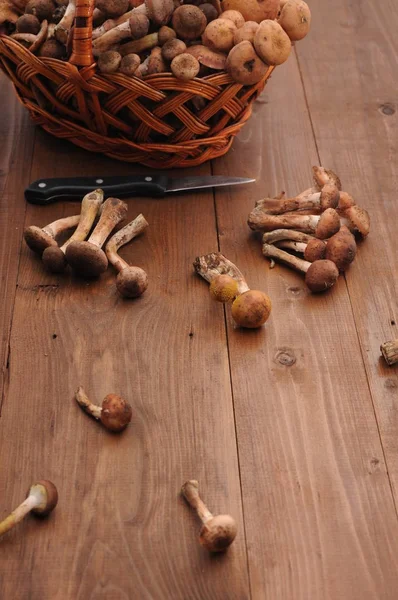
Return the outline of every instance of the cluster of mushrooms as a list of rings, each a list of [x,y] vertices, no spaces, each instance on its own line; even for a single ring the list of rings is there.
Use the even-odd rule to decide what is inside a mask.
[[[365,238],[369,234],[370,218],[366,210],[357,205],[351,195],[343,191],[339,177],[331,170],[316,166],[313,170],[313,186],[294,198],[285,198],[284,191],[278,198],[266,198],[257,202],[248,219],[248,224],[251,229],[263,233],[262,246],[264,256],[270,258],[274,267],[274,261],[278,261],[304,273],[307,286],[313,292],[322,292],[332,287],[336,282],[340,273],[344,273],[355,259],[357,250],[356,237]]]
[[[135,219],[119,230],[106,242],[116,226],[126,218],[128,208],[126,203],[116,198],[109,198],[104,202],[104,193],[100,188],[85,196],[81,202],[81,214],[59,219],[42,228],[30,225],[24,232],[25,241],[31,250],[40,255],[45,266],[50,272],[58,274],[64,272],[68,265],[81,277],[97,277],[107,270],[108,263],[112,264],[118,273],[116,280],[116,288],[122,296],[128,298],[136,298],[142,295],[148,286],[148,276],[142,268],[129,265],[118,253],[119,249],[140,234],[149,226],[142,214],[138,215]],[[58,237],[74,227],[74,233],[60,246],[57,241]]]
[[[119,72],[125,75],[138,77],[158,73],[171,72],[178,78],[185,81],[220,71],[226,70],[236,82],[251,86],[263,78],[269,66],[281,64],[287,60],[293,42],[303,39],[310,29],[311,15],[308,5],[301,0],[96,0],[94,15],[93,50],[100,71],[107,74]],[[77,0],[0,0],[0,24],[11,36],[39,56],[66,60],[70,54]]]

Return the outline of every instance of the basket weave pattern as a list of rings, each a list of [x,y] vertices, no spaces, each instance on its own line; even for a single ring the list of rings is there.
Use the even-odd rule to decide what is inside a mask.
[[[86,18],[87,26],[75,29],[71,59],[67,62],[46,58],[39,58],[10,37],[0,36],[0,66],[12,81],[22,102],[29,111],[34,122],[56,137],[64,138],[89,151],[99,152],[119,160],[137,163],[156,168],[184,167],[195,166],[226,153],[231,146],[234,138],[251,115],[253,102],[262,91],[274,68],[269,68],[263,80],[254,86],[243,86],[234,82],[226,72],[187,82],[179,81],[170,73],[155,74],[141,79],[120,74],[106,75],[98,73],[91,52],[91,36],[93,0],[79,0],[78,7],[81,22]]]

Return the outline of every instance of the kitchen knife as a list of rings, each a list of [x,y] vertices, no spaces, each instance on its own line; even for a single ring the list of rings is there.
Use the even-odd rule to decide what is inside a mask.
[[[34,204],[48,204],[61,199],[77,199],[81,200],[83,196],[97,188],[101,188],[104,192],[106,197],[126,197],[139,196],[162,197],[166,194],[191,190],[243,184],[254,182],[255,179],[221,176],[198,176],[178,178],[169,178],[163,175],[145,175],[141,176],[91,177],[41,179],[34,182],[25,190],[25,197],[28,202]]]

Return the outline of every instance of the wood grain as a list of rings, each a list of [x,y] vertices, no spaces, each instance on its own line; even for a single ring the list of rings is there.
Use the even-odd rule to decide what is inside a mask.
[[[335,168],[341,177],[344,186],[371,214],[372,231],[367,241],[361,246],[357,263],[347,276],[347,283],[364,361],[374,404],[388,468],[397,503],[398,497],[398,367],[388,368],[380,355],[380,343],[398,337],[398,238],[397,234],[398,212],[398,166],[397,162],[398,120],[397,80],[398,76],[398,42],[396,36],[397,16],[396,3],[391,0],[384,1],[382,9],[375,1],[368,0],[358,3],[337,0],[329,20],[329,27],[321,33],[321,27],[328,9],[320,0],[315,0],[313,11],[316,16],[310,43],[298,48],[299,58],[318,148],[322,163]],[[324,84],[326,64],[328,87],[334,90],[332,105],[328,100],[328,92]],[[339,45],[333,43],[335,29],[340,30]],[[317,62],[312,59],[311,48],[317,47]],[[326,116],[324,103],[328,101],[328,111]]]
[[[60,501],[55,513],[45,522],[26,521],[2,540],[1,598],[69,600],[176,599],[231,598],[241,600],[249,597],[246,553],[232,403],[222,307],[209,302],[201,280],[193,275],[192,262],[196,255],[214,247],[216,239],[213,197],[209,194],[181,196],[166,200],[136,199],[129,201],[129,219],[143,212],[150,225],[148,232],[120,251],[126,259],[148,270],[150,289],[137,301],[124,301],[116,295],[115,275],[110,269],[99,281],[87,282],[66,275],[57,278],[43,272],[40,262],[23,246],[11,342],[11,380],[1,419],[0,463],[1,515],[22,498],[27,485],[36,478],[48,477],[59,487]],[[229,512],[238,519],[239,536],[227,555],[211,558],[198,544],[199,523],[179,496],[180,485],[188,478],[198,478],[205,501],[215,513]],[[32,176],[33,180],[41,176],[131,173],[135,170],[66,146],[39,132]],[[79,383],[99,403],[109,391],[124,395],[133,406],[133,424],[120,436],[110,434],[81,412],[72,397]],[[76,203],[28,208],[26,223],[45,224],[58,215],[75,213]]]
[[[217,161],[214,172],[257,177],[257,185],[235,191],[233,196],[227,191],[217,191],[216,201],[221,251],[242,269],[251,287],[268,292],[274,305],[271,317],[265,328],[255,332],[235,329],[228,312],[228,336],[252,594],[253,599],[270,598],[304,600],[316,598],[335,599],[395,599],[398,582],[397,571],[398,532],[396,514],[346,284],[343,277],[329,294],[316,296],[309,293],[301,276],[280,265],[270,271],[268,262],[261,256],[261,241],[248,231],[246,219],[256,199],[285,190],[292,195],[311,185],[311,166],[317,163],[317,152],[294,54],[287,64],[276,70],[269,87],[256,108],[256,113],[228,157]],[[346,278],[365,277],[363,259],[360,258]],[[318,45],[310,39],[302,44],[313,61]],[[327,88],[329,74],[325,72],[315,85]],[[372,251],[372,239],[360,251]],[[333,95],[329,95],[325,110],[331,106]]]
[[[0,358],[1,371],[0,376],[0,415],[4,394],[8,385],[9,339],[13,307],[15,295],[20,249],[25,211],[25,203],[23,197],[23,191],[29,179],[34,137],[34,129],[16,98],[11,85],[4,75],[0,72],[0,104],[1,108],[0,131],[1,146],[0,159],[0,271],[2,294],[2,301],[0,305],[0,327],[1,335]]]

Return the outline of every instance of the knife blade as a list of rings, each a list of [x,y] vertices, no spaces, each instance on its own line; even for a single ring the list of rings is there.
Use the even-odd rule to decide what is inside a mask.
[[[25,199],[31,204],[48,204],[61,199],[82,199],[84,195],[98,188],[103,189],[105,196],[122,197],[142,196],[157,197],[163,197],[165,194],[216,187],[238,185],[252,183],[255,179],[235,177],[217,176],[196,176],[180,178],[169,178],[163,175],[141,175],[143,176],[86,177],[41,179],[34,182],[25,190]]]

